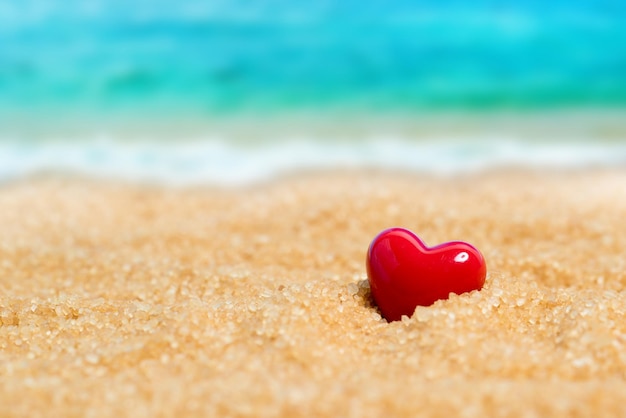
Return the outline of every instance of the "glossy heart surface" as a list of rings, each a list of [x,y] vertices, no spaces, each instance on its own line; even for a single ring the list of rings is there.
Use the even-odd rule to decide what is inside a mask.
[[[447,299],[450,293],[458,294],[481,289],[486,278],[486,263],[481,253],[470,244],[458,241],[449,242],[428,248],[413,232],[403,228],[391,228],[380,233],[370,245],[367,256],[367,271],[372,295],[382,314],[388,321],[400,320],[402,315],[412,316],[416,306],[428,306],[441,299]]]

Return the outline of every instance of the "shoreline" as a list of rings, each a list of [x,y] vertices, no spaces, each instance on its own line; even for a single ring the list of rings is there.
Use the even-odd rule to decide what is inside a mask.
[[[188,415],[225,416],[369,416],[421,414],[435,416],[551,415],[620,416],[626,396],[624,345],[626,341],[626,263],[622,254],[626,244],[626,168],[564,171],[502,170],[447,178],[384,171],[324,172],[305,173],[243,188],[141,186],[73,177],[26,179],[0,185],[0,288],[0,411],[1,415],[120,416]],[[365,251],[376,233],[389,226],[403,226],[413,230],[430,245],[460,239],[476,245],[487,259],[488,273],[484,289],[419,308],[410,319],[386,324],[371,302],[365,276]]]
[[[441,111],[363,110],[316,111],[219,114],[177,111],[167,111],[144,114],[138,109],[125,115],[86,114],[22,113],[1,116],[0,141],[25,140],[36,142],[71,142],[106,138],[115,140],[168,142],[175,138],[186,140],[204,139],[214,137],[238,144],[270,143],[303,138],[325,141],[347,140],[352,141],[363,138],[374,138],[382,136],[402,138],[413,141],[419,141],[455,138],[507,137],[532,143],[540,141],[573,142],[593,139],[608,143],[626,141],[626,108],[574,108],[570,109],[542,109],[523,111]]]
[[[80,141],[0,142],[0,181],[4,182],[32,176],[83,176],[87,178],[108,179],[137,184],[160,184],[172,186],[200,186],[204,184],[219,186],[245,186],[298,175],[302,172],[349,171],[389,171],[442,176],[469,175],[508,169],[523,170],[561,170],[569,172],[598,169],[619,169],[626,166],[626,141],[558,140],[554,138],[548,141],[524,141],[504,135],[500,137],[430,139],[421,141],[389,136],[371,136],[352,141],[342,138],[313,139],[305,137],[296,137],[289,140],[274,139],[266,142],[244,143],[217,137],[185,139],[178,141],[156,141],[125,140],[103,137]]]

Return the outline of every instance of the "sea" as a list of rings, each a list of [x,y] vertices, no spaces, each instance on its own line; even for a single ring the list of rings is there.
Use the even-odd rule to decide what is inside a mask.
[[[620,166],[626,164],[626,2],[611,0],[521,0],[517,1],[403,0],[132,0],[1,0],[0,5],[0,182],[55,172],[128,180],[184,184],[246,184],[302,170],[357,168],[382,168],[444,174],[516,166],[575,168],[585,166]]]

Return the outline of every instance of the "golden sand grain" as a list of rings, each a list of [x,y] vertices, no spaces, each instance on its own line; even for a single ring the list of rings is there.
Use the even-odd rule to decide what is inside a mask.
[[[149,188],[73,180],[37,180],[3,185],[0,194],[0,415],[5,416],[375,416],[398,415],[461,416],[623,416],[626,402],[626,171],[591,171],[567,174],[494,172],[476,176],[446,179],[395,174],[337,173],[306,175],[251,189],[230,190]],[[430,245],[461,238],[483,250],[489,270],[485,289],[417,309],[412,318],[386,324],[370,301],[364,266],[365,250],[376,233],[390,225],[411,228]]]

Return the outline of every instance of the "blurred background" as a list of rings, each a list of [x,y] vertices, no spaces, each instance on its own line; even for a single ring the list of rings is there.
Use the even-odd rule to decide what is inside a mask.
[[[149,176],[158,171],[163,178],[246,180],[276,171],[323,166],[379,165],[428,170],[476,167],[494,163],[624,163],[626,154],[626,3],[615,0],[434,1],[322,0],[311,2],[282,0],[2,0],[0,6],[0,178],[10,178],[46,168]]]

